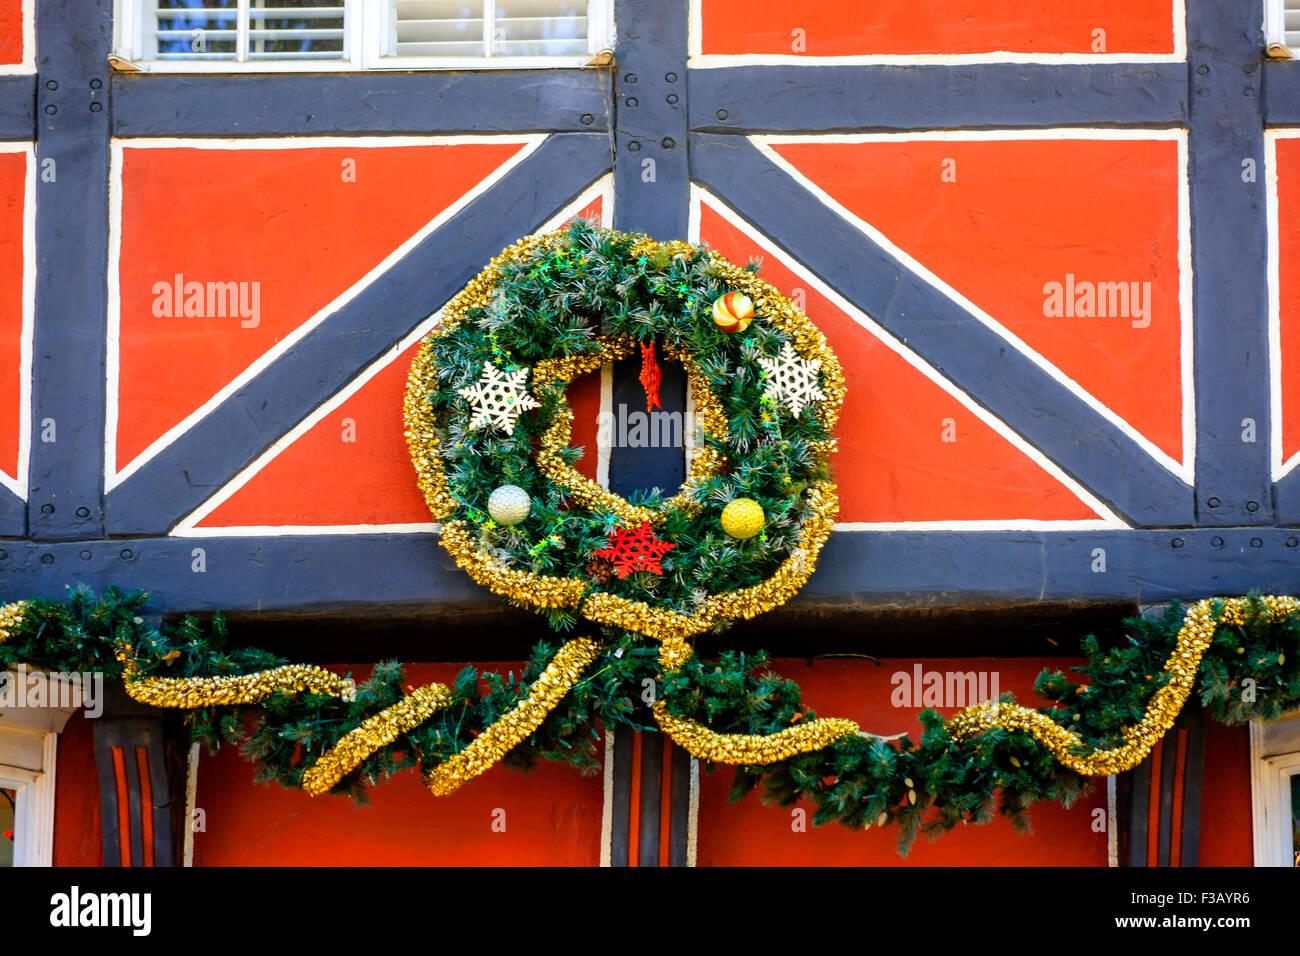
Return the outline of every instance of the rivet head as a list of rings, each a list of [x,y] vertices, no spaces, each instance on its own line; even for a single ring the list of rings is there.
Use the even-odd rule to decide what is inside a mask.
[[[715,113],[716,118],[721,121],[725,121],[729,116],[728,110],[724,109],[718,109]]]
[[[1211,538],[1211,543],[1213,547],[1218,548],[1222,547],[1224,543],[1223,538],[1219,536],[1215,536]]]
[[[625,102],[627,107],[632,108],[638,107],[639,100],[635,97],[628,97]]]
[[[1259,508],[1258,502],[1252,501],[1248,501],[1246,504],[1246,508],[1247,512],[1252,513],[1257,512]]]
[[[50,105],[45,106],[44,110],[46,114],[53,115],[57,113],[57,106],[53,104],[48,104]]]
[[[1294,536],[1291,536],[1286,539],[1285,543],[1286,547],[1291,548],[1296,548],[1300,543],[1300,539]]]
[[[76,509],[76,513],[77,517],[81,518],[85,518],[89,516],[90,512],[88,508],[83,506]]]
[[[1207,75],[1209,71],[1208,65],[1201,64],[1197,68],[1197,73],[1201,75]]]
[[[90,560],[92,556],[91,550],[82,550],[79,555],[82,560]]]
[[[44,553],[40,559],[42,563],[48,565],[53,563],[55,559],[53,553]]]
[[[594,122],[594,118],[593,114],[587,113],[583,113],[580,118],[580,122],[584,125],[590,125]]]
[[[96,113],[101,112],[103,108],[103,104],[97,101],[90,103],[90,111]]]
[[[1177,537],[1171,540],[1171,544],[1173,548],[1178,549],[1184,547],[1184,541],[1181,537]]]
[[[6,560],[8,556],[8,552],[4,550],[0,550],[0,560]]]
[[[1218,508],[1221,503],[1218,497],[1211,496],[1207,500],[1207,506],[1210,508]]]
[[[632,140],[628,145],[628,150],[634,152],[640,150],[641,146],[640,141]]]
[[[1250,546],[1253,548],[1262,548],[1263,544],[1262,539],[1256,537],[1251,539],[1250,540]]]
[[[677,74],[674,72],[669,72],[665,74],[665,82],[672,83],[677,81]]]
[[[130,548],[121,549],[120,556],[123,560],[131,560],[134,556],[133,552]]]
[[[59,85],[58,80],[49,80],[46,84],[47,90],[54,91],[58,89]]]
[[[674,148],[675,144],[675,140],[671,137],[666,137],[662,140],[661,144],[664,149],[670,149]]]
[[[624,75],[624,80],[626,83],[633,84],[637,82],[637,76],[633,73],[628,73]]]
[[[669,94],[666,98],[666,102],[670,105],[675,105],[678,101],[678,96],[675,94]]]
[[[43,505],[42,505],[40,509],[43,514],[53,514],[55,511],[55,505],[48,503]]]
[[[101,79],[95,78],[90,80],[89,85],[92,90],[97,90],[101,88],[103,84]]]
[[[1255,95],[1255,91],[1252,86],[1248,86],[1243,89],[1243,94],[1246,98],[1250,98]]]

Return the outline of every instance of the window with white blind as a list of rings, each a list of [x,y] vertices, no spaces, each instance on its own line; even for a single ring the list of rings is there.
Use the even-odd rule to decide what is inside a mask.
[[[612,45],[611,0],[118,0],[115,43],[118,68],[178,72],[259,72],[348,70],[582,66]]]
[[[1265,0],[1265,31],[1269,56],[1276,58],[1293,58],[1300,55],[1300,0]]]

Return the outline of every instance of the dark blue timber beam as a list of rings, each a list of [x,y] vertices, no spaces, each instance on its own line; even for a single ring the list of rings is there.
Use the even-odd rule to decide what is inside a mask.
[[[1172,62],[1081,65],[1012,64],[886,66],[882,65],[825,66],[779,65],[693,69],[689,77],[690,125],[695,131],[776,133],[965,128],[1037,128],[1063,126],[1183,126],[1188,116],[1186,64]]]
[[[1265,126],[1300,126],[1300,60],[1274,61],[1263,62],[1263,87],[1262,92]]]
[[[379,71],[351,74],[274,75],[175,75],[117,74],[113,76],[113,134],[120,137],[185,136],[318,135],[408,133],[577,132],[606,129],[610,123],[608,69],[393,73]]]
[[[611,168],[608,141],[603,133],[554,134],[468,207],[452,217],[394,265],[105,497],[110,533],[121,535],[162,533],[237,474],[249,462],[440,307],[504,247],[543,224]]]
[[[1260,75],[1263,13],[1260,0],[1242,0],[1228,5],[1215,0],[1187,0],[1188,74],[1192,90],[1189,130],[1189,181],[1192,245],[1196,435],[1196,498],[1198,523],[1208,525],[1272,524],[1274,520],[1270,470],[1270,420],[1266,184]]]
[[[1236,527],[1156,531],[1142,530],[955,532],[947,531],[836,532],[822,553],[817,571],[791,606],[872,609],[904,607],[963,608],[1061,603],[1114,602],[1153,603],[1250,592],[1291,593],[1300,572],[1300,529]],[[82,583],[99,590],[111,584],[150,591],[152,606],[161,612],[204,611],[321,612],[325,611],[502,608],[501,602],[458,569],[431,534],[248,537],[163,537],[75,542],[0,541],[0,601],[32,596],[60,597],[66,585]]]
[[[660,241],[688,238],[690,185],[687,150],[687,81],[687,0],[616,0],[615,15],[618,31],[615,83],[615,228],[630,232],[643,232]],[[654,487],[673,492],[685,478],[684,449],[622,446],[616,439],[610,450],[609,482],[611,490],[622,495]],[[646,396],[639,382],[640,356],[615,364],[612,398],[614,413],[621,421],[620,408],[642,415]],[[679,365],[664,362],[660,395],[663,414],[680,414],[685,412],[686,394],[685,377]]]
[[[692,134],[692,173],[695,179],[729,204],[758,229],[1028,440],[1118,512],[1140,527],[1190,525],[1193,515],[1191,488],[1159,464],[1135,441],[957,303],[917,276],[862,232],[820,202],[743,137]]]
[[[36,122],[35,100],[36,78],[31,75],[0,76],[0,140],[29,140],[34,138]]]
[[[36,239],[37,264],[33,347],[28,532],[32,538],[85,539],[103,534],[102,495],[107,287],[109,126],[107,58],[112,37],[112,0],[44,0],[36,5],[38,96]]]
[[[27,510],[27,503],[7,488],[0,487],[0,535],[17,537],[25,533]]]

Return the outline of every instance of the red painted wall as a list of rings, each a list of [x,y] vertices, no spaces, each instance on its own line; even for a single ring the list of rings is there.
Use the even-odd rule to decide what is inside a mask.
[[[97,771],[94,757],[92,725],[80,710],[71,717],[59,738],[55,790],[55,813],[53,859],[55,866],[102,866],[102,836]]]
[[[1173,50],[1173,0],[875,0],[871,3],[797,4],[782,0],[702,0],[703,52],[707,54],[747,54],[832,56],[941,54],[965,54],[1007,51],[1018,53],[1167,53]],[[1094,29],[1105,30],[1105,49],[1096,50]],[[802,31],[804,47],[795,46],[796,30]]]
[[[931,842],[922,837],[905,860],[897,854],[897,828],[852,832],[835,825],[793,830],[792,808],[765,806],[755,793],[736,803],[726,802],[732,772],[720,767],[711,774],[700,774],[698,865],[961,866],[984,865],[1103,866],[1107,865],[1107,834],[1092,831],[1093,810],[1106,807],[1104,779],[1070,810],[1046,802],[1030,809],[1033,835],[1018,837],[1003,818],[982,826],[964,826]],[[821,716],[843,716],[856,720],[867,731],[888,735],[905,731],[919,736],[918,708],[896,708],[891,705],[891,674],[911,671],[916,660],[884,659],[879,667],[868,661],[822,661],[809,668],[802,660],[775,661],[777,671],[800,683],[806,701]],[[1032,682],[1044,666],[1066,668],[1076,660],[932,659],[921,661],[925,671],[998,671],[1001,692],[1012,691],[1021,703],[1033,703]],[[813,812],[812,804],[803,802],[809,821]],[[948,717],[955,708],[935,708]]]
[[[559,765],[540,765],[534,773],[520,774],[498,765],[448,798],[433,798],[415,772],[403,774],[371,790],[371,806],[357,808],[347,798],[310,796],[273,785],[254,784],[254,768],[231,748],[224,748],[215,759],[205,754],[200,765],[196,806],[206,812],[206,832],[195,833],[195,866],[260,865],[593,865],[599,863],[603,783],[599,775],[587,777]],[[406,678],[413,686],[452,679],[463,664],[412,665]],[[519,670],[520,664],[483,664],[483,669]],[[504,811],[505,832],[495,832],[492,825]],[[354,667],[350,671],[360,679],[369,672],[367,667]]]

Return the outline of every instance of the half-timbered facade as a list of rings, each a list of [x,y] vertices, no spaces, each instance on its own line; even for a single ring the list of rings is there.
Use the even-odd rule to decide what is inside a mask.
[[[0,598],[60,594],[69,583],[148,589],[158,615],[225,611],[238,635],[294,658],[364,668],[385,657],[414,661],[411,681],[452,676],[463,662],[517,661],[542,628],[472,583],[439,548],[404,446],[401,397],[413,352],[449,298],[505,245],[583,214],[620,229],[708,243],[736,263],[751,259],[826,332],[849,377],[834,466],[843,501],[838,526],[809,585],[789,607],[700,647],[768,647],[821,713],[842,713],[885,735],[913,729],[921,702],[897,691],[926,672],[984,674],[1027,701],[1041,668],[1071,665],[1079,637],[1153,604],[1252,591],[1295,593],[1300,570],[1300,63],[1289,60],[1282,0],[1104,0],[800,3],[754,0],[171,2],[164,0],[0,0]],[[102,718],[63,714],[21,731],[0,720],[0,787],[24,799],[26,860],[65,863],[557,862],[581,864],[898,863],[893,834],[814,829],[756,799],[727,804],[728,771],[706,773],[656,735],[610,737],[603,779],[548,767],[526,777],[498,768],[456,797],[434,803],[414,777],[376,789],[372,808],[259,786],[235,752],[192,758],[183,731],[156,713],[111,699]],[[1035,807],[1033,836],[1015,836],[1004,820],[918,845],[907,862],[1181,865],[1283,862],[1292,816],[1281,795],[1300,766],[1295,728],[1227,729],[1189,714],[1142,769],[1100,785],[1075,808]],[[621,492],[682,482],[682,450],[618,441],[620,413],[641,402],[635,369],[620,364],[574,386],[581,471]],[[689,413],[684,379],[665,366],[664,411]]]

